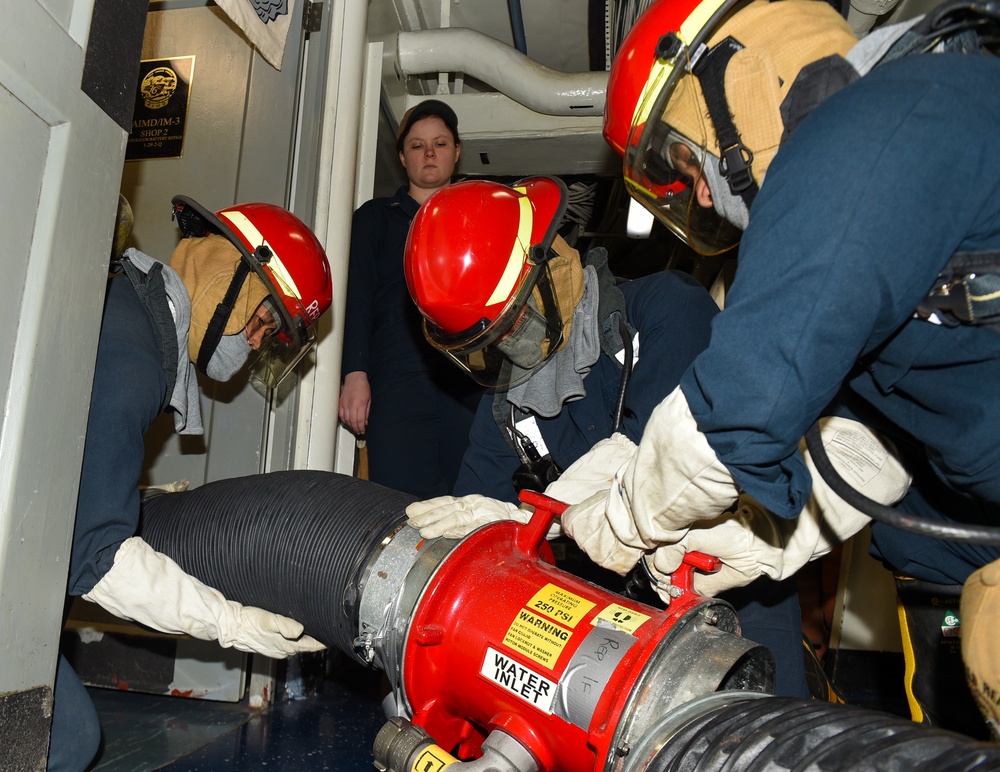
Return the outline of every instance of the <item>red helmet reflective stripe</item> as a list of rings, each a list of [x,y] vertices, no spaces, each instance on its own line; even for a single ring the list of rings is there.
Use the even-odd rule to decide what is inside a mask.
[[[533,217],[533,211],[530,201],[525,194],[517,200],[519,216],[517,231],[506,265],[492,293],[485,303],[489,306],[509,300],[517,286],[518,280],[523,272],[525,257],[530,249]]]

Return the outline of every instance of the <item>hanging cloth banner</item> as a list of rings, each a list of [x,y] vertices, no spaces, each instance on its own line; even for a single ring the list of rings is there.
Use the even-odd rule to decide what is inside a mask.
[[[280,70],[288,31],[296,0],[215,0],[217,4],[244,33],[251,43],[269,64]]]

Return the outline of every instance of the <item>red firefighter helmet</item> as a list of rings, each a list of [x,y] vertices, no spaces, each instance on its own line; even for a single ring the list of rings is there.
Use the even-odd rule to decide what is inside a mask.
[[[613,60],[609,75],[603,121],[603,137],[618,154],[624,157],[633,123],[633,118],[652,68],[658,57],[658,43],[668,32],[677,31],[698,4],[697,0],[667,0],[654,3],[636,21],[621,44]]]
[[[619,49],[609,75],[604,126],[606,141],[624,157],[624,179],[631,195],[699,253],[713,256],[737,244],[742,231],[717,213],[721,201],[748,209],[786,131],[780,107],[800,72],[811,63],[846,54],[858,41],[848,24],[829,3],[821,1],[769,2],[765,0],[656,0],[637,21]],[[705,194],[708,185],[714,207],[702,195],[703,205],[697,204],[696,194]]]
[[[267,288],[271,302],[267,304],[278,324],[276,332],[268,337],[268,345],[261,348],[260,358],[271,361],[264,378],[268,385],[276,385],[300,360],[315,343],[316,321],[330,307],[332,300],[332,284],[329,264],[322,245],[310,229],[297,216],[282,208],[268,203],[248,203],[231,206],[212,213],[189,197],[180,195],[172,198],[173,212],[185,237],[202,236],[210,232],[220,233],[238,248],[246,268],[255,273]],[[217,330],[208,329],[197,364],[204,370],[201,360],[210,358],[227,320],[223,318]],[[236,292],[246,277],[238,269],[232,281]]]
[[[562,344],[562,323],[548,266],[553,241],[567,205],[567,189],[560,179],[534,176],[509,186],[487,181],[467,181],[450,185],[433,194],[421,207],[410,228],[404,255],[404,271],[410,294],[424,318],[424,332],[427,340],[483,385],[504,388],[523,382]]]
[[[678,84],[690,71],[690,56],[705,40],[724,15],[739,0],[657,0],[638,18],[615,55],[609,75],[603,130],[605,140],[624,158],[624,178],[630,194],[699,254],[712,255],[726,251],[738,243],[740,231],[721,218],[714,210],[701,207],[695,200],[694,181],[702,174],[706,156],[706,126],[685,127],[692,136],[683,135],[662,118]]]

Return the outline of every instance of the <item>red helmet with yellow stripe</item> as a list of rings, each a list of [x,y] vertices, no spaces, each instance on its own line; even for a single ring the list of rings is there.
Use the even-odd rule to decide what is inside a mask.
[[[508,186],[488,181],[465,181],[445,187],[426,200],[411,225],[404,254],[404,270],[410,293],[424,318],[424,332],[427,340],[482,384],[492,387],[508,387],[524,381],[562,344],[562,324],[548,267],[553,240],[566,209],[567,191],[563,181],[548,177],[533,177]]]
[[[624,158],[624,178],[630,194],[697,252],[712,256],[733,247],[740,239],[739,218],[725,219],[718,214],[720,197],[733,198],[747,211],[785,134],[781,105],[802,69],[811,63],[846,54],[857,41],[847,22],[824,0],[656,0],[638,19],[620,47],[609,74],[604,121],[604,138]]]
[[[243,203],[212,212],[187,196],[178,195],[172,199],[173,213],[185,237],[200,236],[215,232],[227,238],[240,252],[242,260],[230,283],[230,290],[220,304],[220,310],[205,336],[196,364],[204,371],[221,337],[231,308],[226,313],[226,304],[233,301],[248,272],[256,274],[268,291],[268,306],[277,324],[277,331],[268,337],[258,356],[258,361],[268,360],[266,366],[256,368],[259,375],[270,387],[278,384],[316,343],[316,320],[330,307],[332,300],[332,283],[330,267],[322,245],[310,229],[294,214],[280,207],[266,203]]]

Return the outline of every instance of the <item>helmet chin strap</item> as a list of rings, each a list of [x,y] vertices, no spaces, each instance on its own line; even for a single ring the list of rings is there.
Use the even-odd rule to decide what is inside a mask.
[[[240,291],[250,271],[250,267],[245,260],[240,260],[236,268],[228,289],[224,298],[218,305],[207,327],[198,355],[197,367],[203,373],[208,374],[208,367],[214,353],[222,337]]]
[[[535,303],[542,315],[546,318],[549,330],[557,333],[557,337],[547,339],[543,344],[543,361],[560,348],[565,339],[565,333],[564,324],[553,288],[550,283],[551,273],[551,266],[547,266],[539,277],[532,291],[536,298]],[[536,262],[549,262],[555,255],[554,250],[543,258],[535,257]],[[543,249],[541,246],[534,249]]]
[[[725,90],[725,73],[730,61],[744,46],[730,36],[721,41],[710,49],[703,50],[692,68],[692,74],[697,77],[718,139],[721,155],[719,169],[721,176],[725,179],[732,194],[738,195],[749,209],[758,191],[758,186],[752,175],[753,153],[743,143],[731,116]]]

